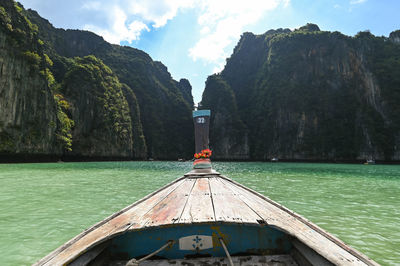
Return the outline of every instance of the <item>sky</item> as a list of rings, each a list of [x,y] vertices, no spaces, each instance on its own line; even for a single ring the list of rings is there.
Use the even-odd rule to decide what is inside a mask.
[[[323,31],[338,31],[353,37],[357,32],[368,30],[376,36],[389,36],[390,32],[400,29],[400,18],[398,12],[400,8],[400,0],[19,0],[26,9],[31,8],[47,19],[57,28],[89,30],[101,36],[110,43],[131,46],[144,51],[150,55],[153,60],[160,61],[166,66],[174,79],[179,81],[182,77],[188,79],[193,87],[193,95],[195,103],[199,103],[208,76],[221,71],[243,32],[250,32],[261,34],[271,29],[283,28],[296,29],[308,23],[316,23]]]

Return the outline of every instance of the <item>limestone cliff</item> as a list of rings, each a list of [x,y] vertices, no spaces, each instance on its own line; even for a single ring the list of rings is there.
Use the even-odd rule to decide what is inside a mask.
[[[136,117],[137,119],[132,119],[133,139],[139,141],[138,145],[133,144],[135,148],[134,154],[144,154],[148,157],[163,159],[189,158],[192,156],[194,144],[191,114],[193,103],[190,84],[173,80],[167,69],[161,62],[153,61],[149,55],[135,48],[109,44],[100,37],[92,33],[84,31],[56,29],[46,20],[42,18],[35,12],[30,10],[28,16],[39,28],[39,35],[47,44],[46,49],[55,63],[52,70],[55,74],[56,79],[62,80],[67,70],[63,61],[56,59],[60,56],[69,58],[77,56],[93,55],[102,60],[115,74],[121,82],[130,88],[130,90],[123,90],[126,98],[136,99],[129,101],[131,112],[138,110],[136,114],[131,113],[131,118]]]
[[[12,1],[3,1],[0,7],[0,128],[0,153],[7,156],[26,154],[61,154],[62,146],[57,139],[57,131],[58,123],[56,114],[57,106],[45,74],[45,56],[37,35],[37,30],[22,14],[22,8]]]
[[[182,94],[184,99],[192,106],[194,106],[194,103],[192,93],[192,87],[190,83],[187,79],[181,79],[177,85],[180,90]]]
[[[120,157],[133,158],[133,145],[131,120],[128,103],[123,93],[122,86],[113,72],[98,59],[93,56],[88,56],[83,58],[76,58],[73,65],[67,73],[63,82],[61,91],[69,103],[69,112],[74,122],[74,127],[72,131],[72,141],[71,151],[67,153],[70,156],[101,157],[103,156],[114,157]]]
[[[47,20],[41,18],[34,10],[26,10],[19,4],[12,0],[3,0],[0,5],[0,67],[0,153],[12,155],[21,153],[27,155],[41,154],[61,158],[146,158],[173,159],[185,157],[191,157],[193,148],[193,129],[191,121],[191,110],[193,105],[190,83],[183,81],[174,81],[166,68],[161,62],[155,62],[145,53],[134,48],[111,45],[95,34],[87,31],[55,29]]]
[[[400,110],[396,101],[400,100],[400,47],[396,42],[396,34],[391,34],[390,43],[386,37],[376,37],[368,32],[361,32],[354,37],[349,37],[337,32],[320,31],[317,25],[309,24],[294,31],[286,29],[271,30],[261,35],[244,33],[221,74],[209,78],[213,80],[218,79],[219,85],[207,82],[202,102],[204,107],[214,110],[211,121],[214,133],[211,133],[210,145],[216,150],[223,151],[221,158],[242,158],[264,160],[276,157],[283,159],[318,160],[361,160],[371,158],[379,160],[399,160]],[[223,109],[216,101],[220,95],[220,90],[231,97],[229,108]],[[219,141],[222,130],[232,141]],[[232,124],[232,117],[238,117]]]
[[[396,30],[396,31],[390,33],[389,38],[391,41],[397,44],[400,44],[400,30]]]

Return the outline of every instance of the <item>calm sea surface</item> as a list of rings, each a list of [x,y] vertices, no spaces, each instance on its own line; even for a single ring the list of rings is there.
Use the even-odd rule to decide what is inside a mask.
[[[97,162],[92,163],[10,164],[0,164],[0,265],[30,265],[88,227],[191,170],[191,162]],[[400,166],[376,165],[313,164],[288,163],[214,163],[214,168],[221,173],[275,200],[312,221],[383,265],[400,265]]]

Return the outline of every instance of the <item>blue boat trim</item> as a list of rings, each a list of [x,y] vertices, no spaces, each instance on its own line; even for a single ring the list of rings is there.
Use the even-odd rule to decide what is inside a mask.
[[[193,117],[206,116],[210,116],[211,112],[210,110],[196,110],[198,111],[193,111]]]
[[[190,257],[203,256],[223,257],[226,256],[219,240],[222,237],[229,251],[232,255],[239,254],[257,254],[262,255],[287,254],[292,247],[290,236],[279,230],[266,225],[255,225],[228,223],[210,223],[206,224],[178,224],[161,227],[151,227],[144,229],[128,232],[113,239],[109,249],[113,257],[120,257],[139,258],[152,252],[156,249],[162,246],[170,240],[175,240],[175,245],[162,251],[156,255],[168,259],[181,259]],[[196,236],[208,236],[212,237],[212,248],[202,249],[184,250],[180,249],[179,239],[193,235],[194,247],[199,240]]]

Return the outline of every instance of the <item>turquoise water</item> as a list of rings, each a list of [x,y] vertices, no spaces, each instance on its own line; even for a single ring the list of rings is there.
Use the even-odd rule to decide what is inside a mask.
[[[30,265],[88,227],[191,170],[191,162],[101,162],[97,163],[8,164],[0,165],[0,265]],[[214,163],[214,168],[221,173],[267,196],[293,210],[320,226],[383,265],[400,265],[400,166],[374,165],[316,164],[284,163]]]

